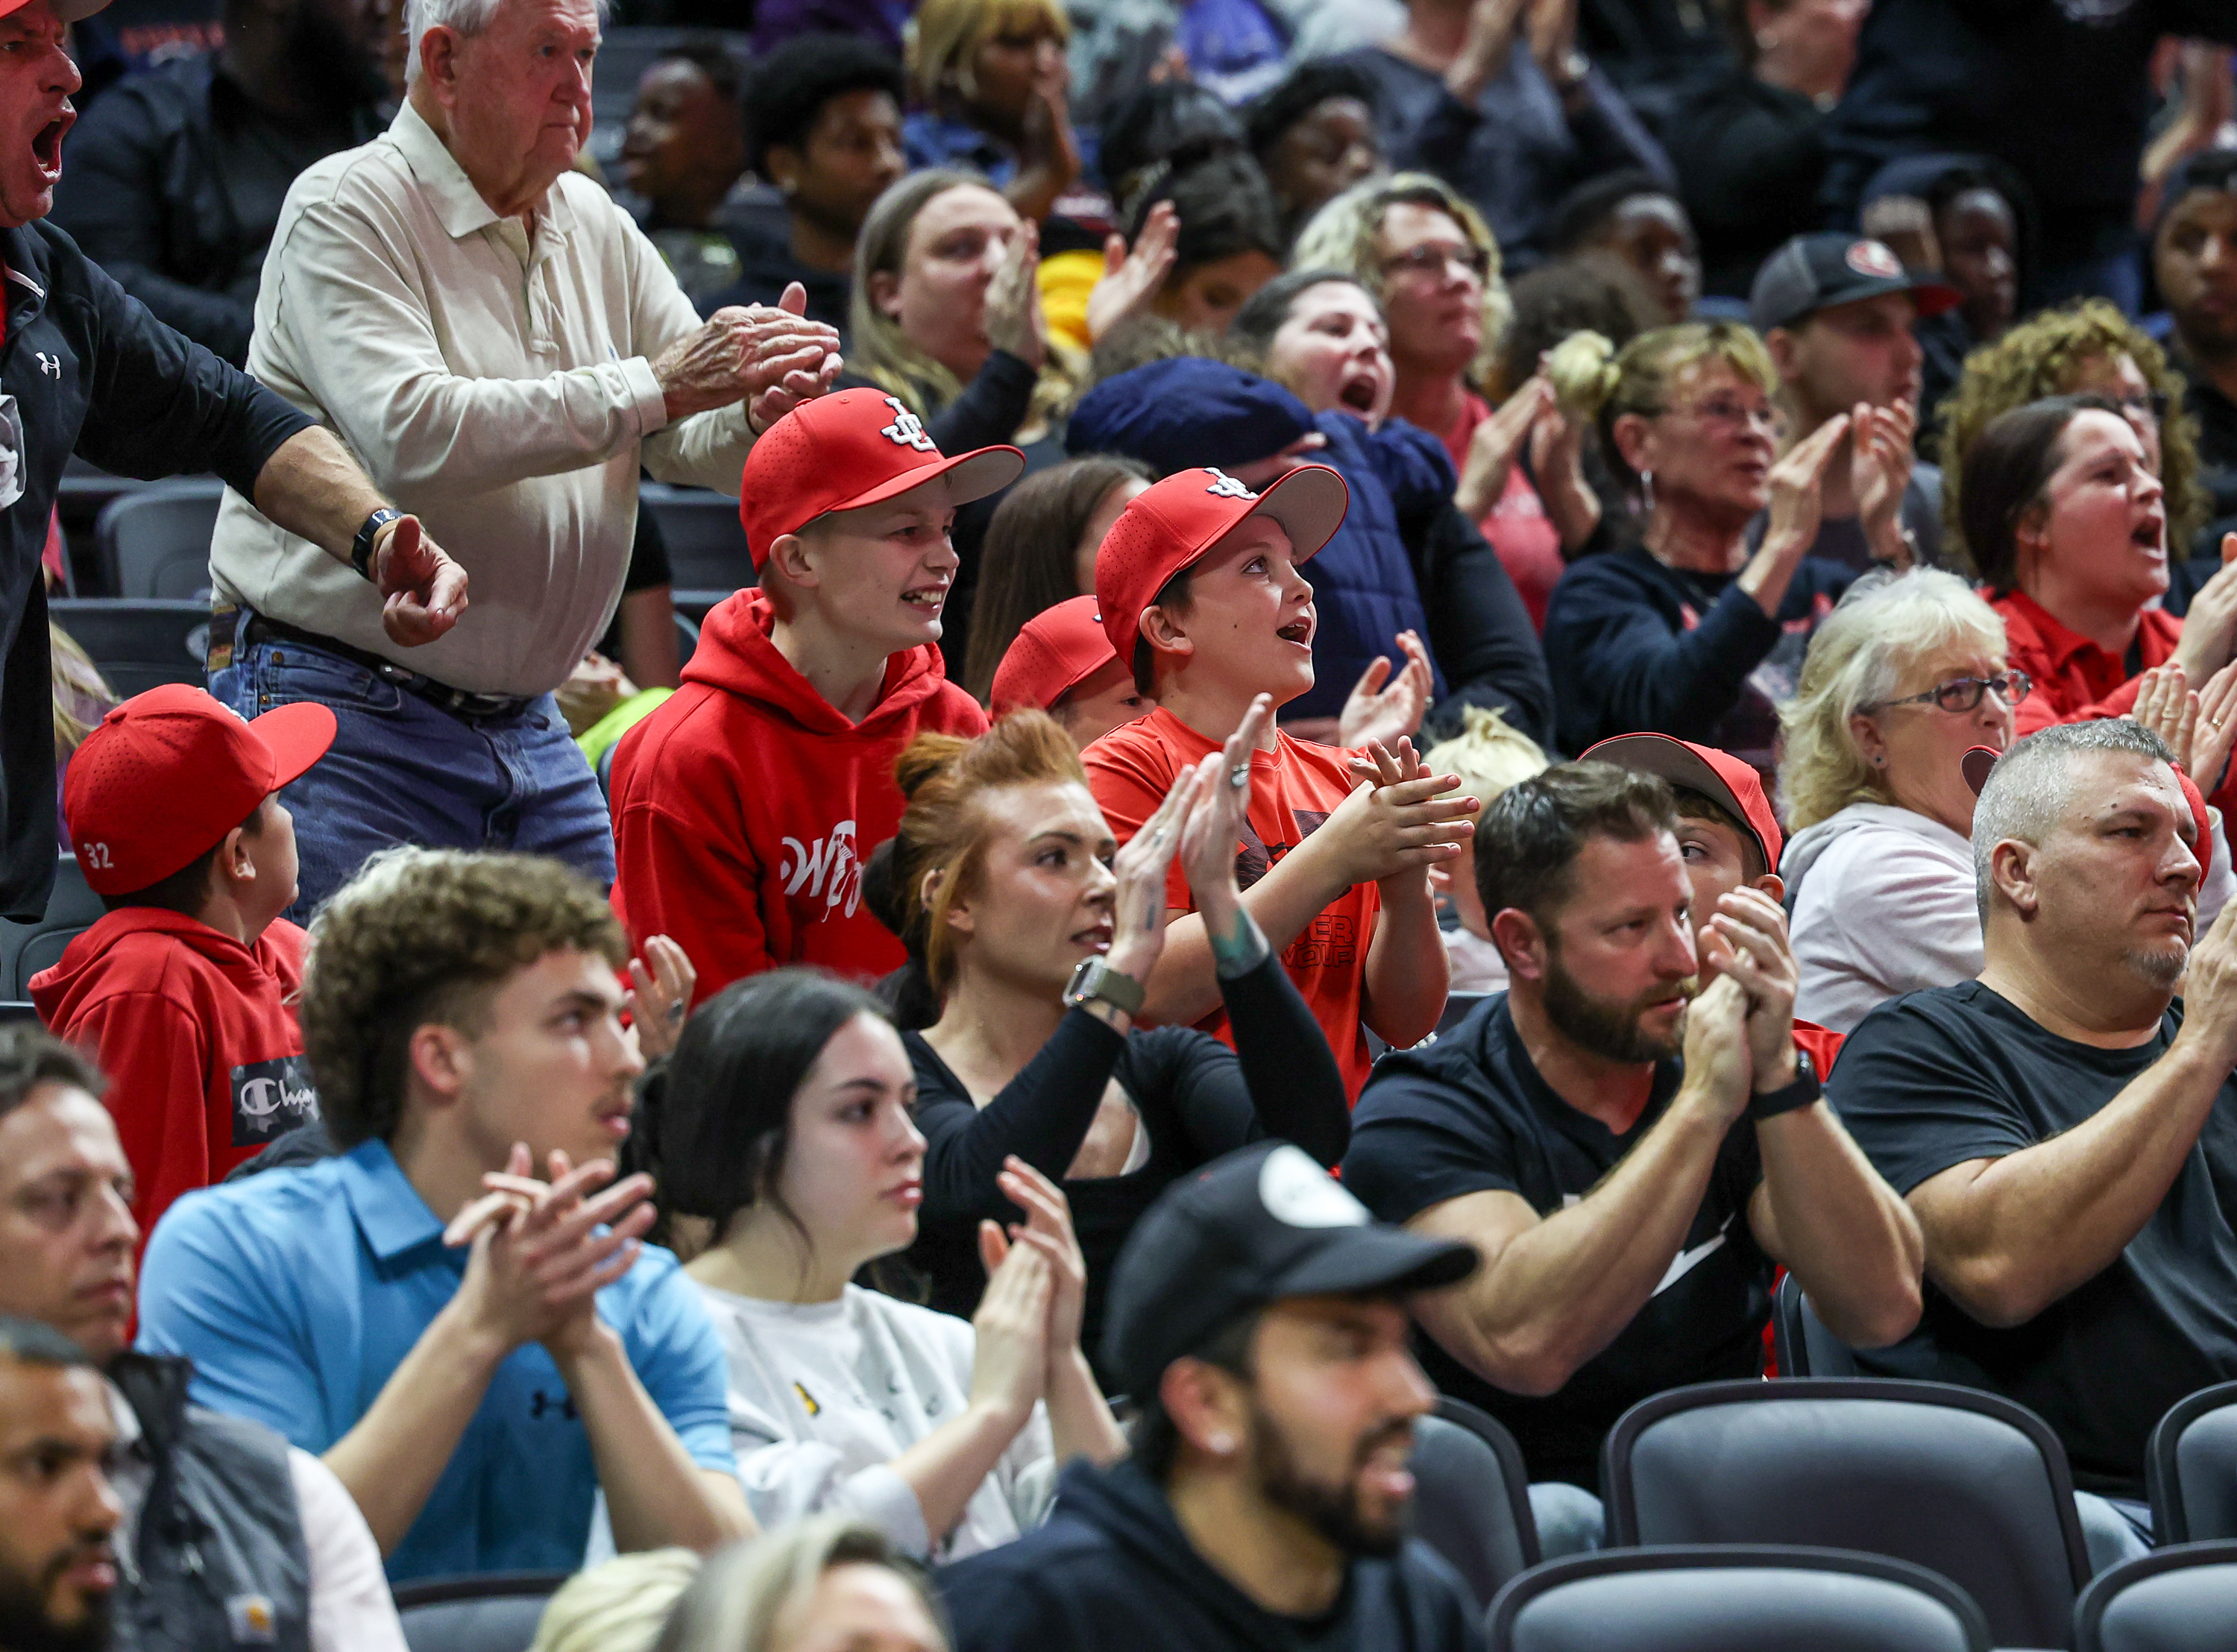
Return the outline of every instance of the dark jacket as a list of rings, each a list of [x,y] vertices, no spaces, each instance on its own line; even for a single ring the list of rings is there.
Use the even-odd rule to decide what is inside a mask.
[[[4,262],[5,340],[0,344],[0,392],[14,398],[21,418],[23,497],[0,513],[0,913],[23,918],[43,914],[57,849],[49,647],[40,562],[61,474],[73,451],[104,470],[140,479],[209,471],[247,495],[275,449],[314,422],[267,389],[162,324],[90,260],[67,234],[45,223],[0,229],[0,262]]]
[[[741,260],[738,281],[711,296],[702,307],[705,314],[728,306],[775,305],[788,285],[798,280],[805,290],[807,319],[827,323],[845,335],[849,326],[850,275],[806,267],[793,255],[788,240],[756,226],[731,227],[730,239]]]
[[[1765,83],[1736,69],[1696,90],[1681,104],[1665,136],[1686,207],[1699,239],[1706,293],[1745,299],[1759,265],[1790,237],[1818,229],[1822,214],[1818,198],[1826,168],[1823,113],[1811,97]]]
[[[1620,94],[1596,69],[1588,76],[1582,108],[1572,115],[1528,49],[1515,49],[1473,106],[1463,105],[1446,89],[1443,78],[1377,47],[1354,52],[1339,60],[1364,71],[1377,87],[1377,114],[1383,148],[1395,168],[1428,170],[1448,181],[1474,203],[1488,220],[1511,273],[1542,260],[1553,210],[1568,191],[1601,172],[1636,167],[1671,178],[1668,158]]]
[[[1826,205],[1835,224],[1852,224],[1866,184],[1883,164],[1897,155],[1944,150],[1978,151],[2013,167],[2031,191],[2041,219],[2044,260],[2060,265],[2104,255],[2132,242],[2139,161],[2155,103],[2148,82],[2147,65],[2161,36],[2171,35],[2237,42],[2237,8],[2226,0],[1877,0],[1862,30],[1857,62],[1843,100],[1827,120]]]
[[[956,1652],[1303,1652],[1318,1647],[1350,1652],[1479,1652],[1483,1643],[1478,1613],[1448,1566],[1419,1541],[1409,1541],[1396,1557],[1354,1559],[1335,1607],[1322,1618],[1308,1621],[1279,1616],[1258,1607],[1198,1556],[1177,1522],[1161,1487],[1130,1459],[1105,1471],[1080,1462],[1065,1471],[1049,1522],[1015,1542],[943,1569],[934,1581],[954,1623]]]
[[[117,1593],[115,1652],[214,1652],[237,1645],[309,1652],[310,1567],[285,1440],[258,1424],[189,1406],[186,1398],[191,1367],[188,1360],[127,1353],[109,1371],[139,1420],[153,1474],[132,1539],[129,1574]]]
[[[238,366],[246,362],[262,262],[287,190],[299,172],[329,154],[369,142],[382,129],[377,112],[369,107],[340,109],[308,128],[282,124],[253,105],[211,55],[201,54],[125,80],[93,108],[69,135],[68,168],[56,194],[53,220],[158,318]]]

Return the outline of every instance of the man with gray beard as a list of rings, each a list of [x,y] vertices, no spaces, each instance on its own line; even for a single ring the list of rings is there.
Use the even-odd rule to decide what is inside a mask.
[[[1625,1409],[1655,1392],[1697,1381],[1759,1376],[1773,1261],[1789,1266],[1838,1333],[1861,1344],[1886,1345],[1909,1333],[1918,1314],[1922,1248],[1917,1225],[1819,1099],[1819,1081],[1792,1038],[1794,965],[1779,905],[1750,886],[1724,894],[1693,924],[1693,893],[1671,787],[1656,774],[1586,761],[1558,767],[1510,788],[1486,809],[1475,836],[1478,888],[1512,984],[1430,1044],[1383,1058],[1356,1107],[1343,1180],[1375,1215],[1422,1235],[1474,1242],[1485,1263],[1465,1284],[1415,1299],[1422,1365],[1440,1387],[1492,1411],[1514,1432],[1531,1471],[1531,1501],[1548,1555],[1598,1546],[1601,1510],[1593,1496],[1602,1438]]]
[[[2237,921],[2225,918],[2194,948],[2195,901],[2210,846],[2204,805],[2156,736],[2125,719],[2052,727],[2014,746],[1987,774],[1972,833],[1986,959],[1976,980],[1892,999],[1863,1021],[1844,1046],[1831,1087],[1833,1104],[1881,1174],[1905,1195],[1925,1234],[1928,1288],[1917,1334],[1861,1360],[1871,1372],[1956,1382],[2005,1394],[2041,1414],[2063,1440],[2077,1486],[2113,1501],[2082,1500],[2094,1559],[2107,1560],[2105,1515],[2117,1511],[2148,1542],[2143,1458],[2151,1427],[2183,1395],[2237,1376]]]

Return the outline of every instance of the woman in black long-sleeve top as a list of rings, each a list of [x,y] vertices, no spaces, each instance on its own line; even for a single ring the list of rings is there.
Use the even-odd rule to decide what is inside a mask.
[[[974,741],[921,735],[897,768],[909,802],[896,846],[894,873],[911,912],[912,939],[943,1003],[939,1022],[905,1037],[919,1082],[915,1120],[927,1143],[919,1237],[909,1260],[930,1279],[932,1306],[968,1315],[985,1282],[975,1234],[980,1219],[1020,1220],[995,1181],[1013,1153],[1059,1182],[1068,1199],[1089,1273],[1082,1346],[1094,1350],[1110,1270],[1132,1224],[1166,1186],[1201,1164],[1261,1135],[1284,1136],[1332,1167],[1349,1142],[1348,1098],[1334,1058],[1312,1015],[1240,903],[1232,852],[1247,800],[1251,718],[1221,754],[1184,774],[1165,803],[1124,850],[1117,850],[1067,736],[1044,714],[1023,711]],[[1184,878],[1208,923],[1236,1049],[1187,1026],[1134,1030],[1129,1011],[1162,950],[1170,881]]]

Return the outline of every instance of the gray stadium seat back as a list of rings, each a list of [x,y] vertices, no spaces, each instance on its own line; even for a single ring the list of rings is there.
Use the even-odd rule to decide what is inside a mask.
[[[28,984],[33,976],[58,962],[69,942],[104,915],[105,907],[86,883],[76,858],[65,854],[58,858],[56,879],[43,917],[30,923],[0,919],[0,1000],[17,1001],[29,999]]]
[[[1849,1378],[1862,1374],[1853,1351],[1827,1327],[1801,1291],[1798,1280],[1790,1273],[1782,1277],[1776,1294],[1774,1310],[1774,1338],[1779,1373],[1785,1377]]]
[[[2237,1382],[2217,1385],[2188,1396],[2174,1406],[2155,1428],[2147,1451],[2147,1478],[2155,1532],[2162,1543],[2176,1543],[2237,1538]]]
[[[1537,1562],[1541,1554],[1528,1499],[1527,1471],[1519,1447],[1497,1420],[1461,1401],[1442,1401],[1439,1414],[1418,1419],[1411,1468],[1415,1480],[1414,1531],[1455,1569],[1480,1606],[1487,1606],[1503,1583]]]
[[[640,491],[640,508],[653,512],[666,549],[673,589],[731,591],[756,584],[756,576],[736,500],[705,490],[643,484]]]
[[[224,485],[213,478],[196,477],[163,483],[123,493],[102,507],[94,530],[100,566],[111,594],[126,598],[187,599],[205,596],[210,588],[209,550]]]
[[[2237,1642],[2237,1542],[2212,1542],[2166,1547],[2111,1568],[2094,1580],[2082,1596],[2075,1612],[2075,1652],[2224,1652]]]
[[[1952,1579],[1978,1603],[2000,1647],[2064,1647],[2076,1591],[2090,1573],[2062,1446],[2039,1418],[2001,1397],[1950,1385],[1880,1379],[1806,1379],[1712,1383],[1674,1390],[1636,1405],[1610,1432],[1603,1456],[1610,1544],[1787,1543],[1870,1552],[1923,1564]]]
[[[206,601],[99,598],[49,601],[49,615],[82,648],[115,693],[125,699],[165,682],[203,686],[210,610]]]
[[[1554,1560],[1527,1572],[1503,1590],[1491,1609],[1487,1629],[1491,1652],[1984,1652],[1990,1642],[1983,1614],[1958,1587],[1924,1568],[1874,1555],[1785,1546],[1688,1547],[1600,1553]]]
[[[435,1580],[400,1586],[393,1590],[408,1652],[527,1652],[550,1596],[566,1579],[566,1574],[538,1572]]]

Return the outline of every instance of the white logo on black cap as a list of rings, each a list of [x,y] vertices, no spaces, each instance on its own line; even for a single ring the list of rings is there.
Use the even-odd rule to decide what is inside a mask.
[[[1299,1148],[1285,1143],[1268,1154],[1259,1171],[1258,1191],[1263,1203],[1270,1214],[1289,1226],[1310,1228],[1368,1226],[1370,1215],[1363,1206]]]
[[[884,399],[895,414],[894,424],[882,427],[880,433],[897,444],[910,447],[921,451],[935,451],[936,448],[917,416],[895,397],[888,396]]]
[[[1207,493],[1214,496],[1231,498],[1250,499],[1257,497],[1244,483],[1226,474],[1216,467],[1206,467],[1207,472],[1216,479],[1206,490]]]

